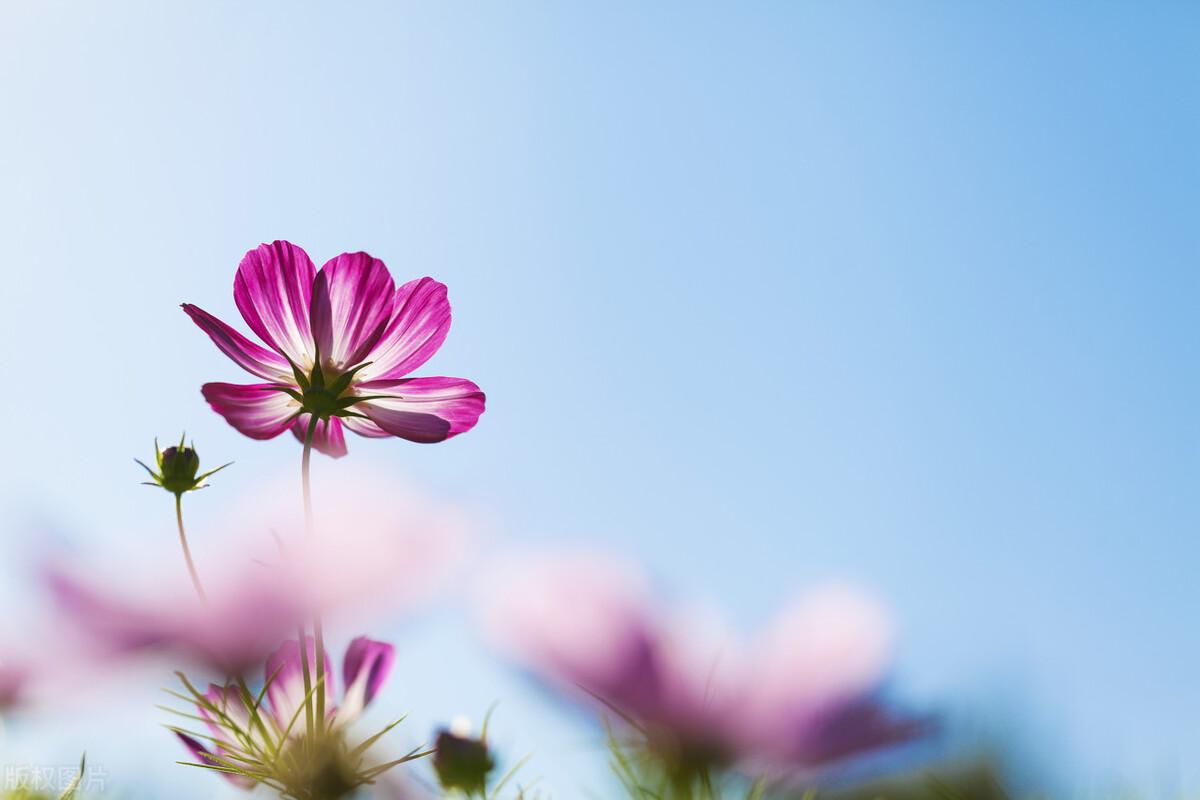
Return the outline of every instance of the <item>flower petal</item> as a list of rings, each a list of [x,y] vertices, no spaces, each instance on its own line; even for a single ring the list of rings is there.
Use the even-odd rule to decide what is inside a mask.
[[[348,454],[341,422],[337,417],[332,419],[319,421],[314,432],[313,447],[320,452],[334,458],[339,458]],[[303,414],[292,424],[292,431],[302,444],[306,436],[311,417],[309,414]]]
[[[401,378],[424,364],[442,345],[450,328],[451,312],[446,286],[429,277],[424,277],[404,284],[396,291],[392,318],[369,356],[372,363],[359,374],[365,380],[394,379]]]
[[[380,339],[392,316],[395,288],[393,280],[384,263],[363,252],[341,254],[325,264],[316,277],[312,293],[311,324],[314,340],[322,359],[329,359],[338,369],[347,369],[362,362]]]
[[[464,379],[441,377],[426,377],[410,379],[372,381],[358,386],[361,391],[372,396],[387,396],[358,403],[354,408],[364,414],[381,429],[395,436],[422,443],[439,442],[471,429],[485,409],[485,395],[475,383]]]
[[[314,349],[310,326],[310,304],[316,268],[304,250],[285,241],[275,241],[248,252],[241,261],[234,284],[235,303],[249,327],[270,346],[304,368],[312,366]]]
[[[199,714],[206,722],[218,744],[218,752],[224,747],[234,747],[238,741],[238,731],[251,733],[251,716],[238,689],[232,686],[220,686],[211,683],[204,695],[209,704],[220,713],[215,712],[205,705],[196,703]]]
[[[394,662],[394,647],[387,643],[371,640],[366,637],[358,637],[350,643],[344,658],[343,673],[346,689],[339,711],[339,720],[347,722],[359,716],[365,706],[369,704],[382,687],[390,673]]]
[[[289,428],[300,405],[275,384],[260,384],[242,385],[223,383],[207,383],[202,386],[202,393],[209,405],[237,430],[248,437],[261,440],[273,438]]]
[[[387,438],[393,435],[384,430],[371,420],[361,417],[343,417],[342,421],[345,428],[361,436],[372,438]]]
[[[226,771],[222,763],[225,759],[215,756],[193,737],[179,731],[175,731],[176,735],[190,751],[198,764],[215,767],[217,772],[240,788],[247,789],[251,788],[255,785],[255,781],[243,775]]]
[[[286,360],[277,354],[249,340],[230,326],[196,306],[184,303],[181,307],[199,327],[206,332],[219,349],[245,370],[259,377],[269,380],[291,379],[291,370]]]
[[[281,730],[286,730],[295,717],[298,721],[291,729],[293,736],[304,733],[303,708],[306,695],[304,687],[303,672],[298,641],[290,640],[283,643],[266,661],[265,679],[268,683],[267,693],[272,712]],[[324,688],[327,712],[333,710],[335,676],[327,651],[325,657]],[[315,640],[308,635],[305,639],[310,678],[315,686],[316,674]]]

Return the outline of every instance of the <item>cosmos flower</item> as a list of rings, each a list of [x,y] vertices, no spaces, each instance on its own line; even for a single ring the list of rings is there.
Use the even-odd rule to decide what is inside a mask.
[[[250,788],[262,778],[285,785],[302,778],[297,773],[315,760],[311,752],[301,760],[306,763],[280,767],[279,753],[305,736],[305,694],[299,640],[287,640],[266,659],[264,671],[265,703],[249,695],[244,684],[210,685],[204,694],[187,686],[194,693],[198,715],[210,732],[204,735],[176,728],[175,732],[201,765],[215,767],[238,787]],[[344,655],[342,675],[345,685],[340,704],[334,704],[337,696],[335,674],[329,658],[325,655],[324,686],[327,714],[324,738],[326,745],[342,749],[342,728],[357,719],[385,684],[394,663],[394,648],[389,644],[359,636],[350,643]],[[316,674],[315,642],[306,636],[305,647],[310,676]],[[344,748],[336,760],[348,761]]]
[[[294,591],[287,576],[261,568],[242,570],[242,578],[233,578],[213,592],[205,604],[198,603],[194,595],[175,585],[156,587],[147,592],[127,593],[101,587],[64,564],[48,565],[43,577],[59,613],[79,638],[79,645],[97,656],[112,658],[151,651],[169,654],[229,674],[240,674],[247,668],[261,662],[265,653],[306,619],[308,611],[302,595]]]
[[[488,593],[484,622],[497,647],[550,685],[637,727],[657,755],[679,770],[736,765],[758,775],[781,772],[810,774],[916,735],[920,724],[892,712],[878,696],[889,664],[891,631],[887,616],[875,601],[847,585],[815,588],[788,607],[756,642],[748,643],[696,613],[670,613],[662,607],[639,572],[623,562],[591,551],[547,555],[507,572],[503,588]]]
[[[290,429],[302,442],[315,415],[314,448],[336,458],[347,453],[343,428],[366,437],[394,436],[421,443],[439,442],[471,429],[485,409],[485,396],[474,382],[460,378],[407,376],[422,365],[441,347],[450,326],[451,314],[445,285],[425,276],[396,288],[384,263],[363,252],[339,254],[318,271],[304,250],[290,243],[276,240],[248,252],[239,266],[234,285],[234,300],[246,323],[269,347],[262,347],[195,305],[183,304],[183,309],[229,358],[264,382],[250,384],[206,383],[201,389],[209,405],[241,433],[256,439],[270,439]]]
[[[227,512],[207,530],[199,563],[206,582],[208,603],[200,603],[188,585],[173,578],[174,554],[169,547],[126,554],[125,558],[109,559],[108,569],[80,555],[55,554],[44,561],[41,573],[56,607],[63,636],[70,634],[92,655],[115,658],[150,653],[235,673],[248,666],[260,667],[265,656],[317,612],[331,625],[353,624],[414,614],[450,582],[469,547],[471,523],[456,506],[417,490],[399,476],[349,466],[315,487],[315,536],[304,536],[304,513],[297,507],[292,477],[265,480],[227,502]]]
[[[16,705],[21,698],[28,676],[26,669],[11,662],[0,659],[0,713]]]

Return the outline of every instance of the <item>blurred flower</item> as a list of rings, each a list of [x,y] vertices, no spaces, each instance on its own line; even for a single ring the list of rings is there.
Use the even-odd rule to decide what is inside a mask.
[[[220,557],[219,567],[205,574],[209,603],[200,605],[182,582],[168,579],[174,565],[145,561],[105,581],[59,557],[44,568],[45,581],[61,615],[86,646],[101,655],[119,655],[150,650],[184,657],[227,673],[258,665],[280,641],[294,637],[298,626],[319,612],[331,623],[348,618],[356,622],[411,611],[446,581],[466,548],[465,524],[458,510],[411,490],[401,481],[350,468],[317,486],[316,535],[303,536],[303,511],[297,507],[291,478],[256,488],[231,508],[226,522],[215,526],[222,536],[205,539]]]
[[[260,568],[252,576],[247,568],[240,571],[242,579],[225,580],[225,591],[210,592],[208,603],[200,605],[190,593],[179,591],[175,583],[136,597],[123,596],[97,586],[64,566],[50,565],[44,578],[58,609],[82,639],[82,644],[102,655],[113,656],[142,651],[162,651],[193,660],[224,673],[237,674],[260,661],[273,645],[294,631],[307,615],[302,596],[295,594],[279,574]]]
[[[254,439],[270,439],[290,429],[303,441],[314,414],[319,421],[314,432],[314,448],[337,458],[346,453],[343,427],[365,437],[395,436],[417,442],[439,442],[472,428],[484,410],[486,396],[469,380],[442,377],[406,378],[440,348],[449,330],[451,315],[445,286],[427,277],[396,287],[384,263],[362,252],[338,255],[318,271],[304,250],[283,240],[249,251],[240,264],[234,284],[234,300],[246,323],[271,349],[257,345],[226,324],[192,304],[183,304],[184,310],[236,364],[267,382],[247,385],[208,383],[201,388],[208,403],[240,432]]]
[[[160,487],[177,496],[186,492],[205,488],[204,481],[212,475],[230,465],[230,462],[202,474],[197,475],[200,464],[198,455],[193,447],[184,447],[185,435],[181,435],[179,444],[160,451],[157,440],[155,442],[157,472],[139,460],[134,460],[147,471],[153,480],[145,484]]]
[[[468,796],[485,797],[488,778],[495,766],[495,761],[491,754],[485,737],[473,738],[469,732],[453,727],[440,730],[436,738],[433,763],[440,785],[447,791],[460,791]]]
[[[346,686],[340,705],[333,705],[337,695],[332,665],[326,655],[324,691],[328,700],[327,723],[318,736],[307,738],[304,718],[305,696],[300,640],[288,640],[265,660],[264,688],[258,697],[251,695],[245,682],[209,686],[203,694],[183,680],[209,733],[205,734],[174,728],[175,733],[196,758],[197,764],[214,769],[239,787],[249,789],[262,782],[289,797],[326,799],[346,796],[388,768],[417,756],[415,751],[394,762],[375,766],[364,765],[364,754],[393,724],[355,748],[346,743],[344,727],[358,717],[387,680],[395,657],[392,645],[359,636],[350,643],[345,654],[342,676]],[[306,636],[304,650],[310,676],[316,674],[315,642]]]
[[[25,668],[4,660],[0,660],[0,712],[15,706],[21,698],[28,679],[28,674]]]
[[[779,770],[808,773],[915,735],[918,727],[912,720],[891,714],[876,697],[887,669],[891,634],[886,614],[876,603],[850,587],[832,586],[810,592],[781,614],[759,642],[750,647],[693,614],[683,617],[664,613],[638,571],[621,561],[593,553],[577,552],[544,556],[506,574],[505,587],[488,595],[485,622],[493,640],[510,656],[565,692],[593,699],[640,732],[659,758],[681,772],[737,764],[758,774]]]

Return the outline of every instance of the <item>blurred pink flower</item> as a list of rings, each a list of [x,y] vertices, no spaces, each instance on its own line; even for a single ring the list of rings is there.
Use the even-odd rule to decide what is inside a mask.
[[[343,426],[362,436],[378,438],[394,436],[417,442],[439,442],[471,429],[485,409],[485,396],[471,380],[442,377],[408,378],[408,374],[423,365],[442,345],[450,326],[451,314],[445,285],[426,277],[396,287],[384,263],[362,252],[338,255],[318,271],[303,249],[282,240],[249,251],[239,266],[234,286],[234,300],[245,322],[271,349],[255,344],[228,325],[194,305],[182,304],[185,311],[237,365],[266,382],[246,385],[207,383],[201,389],[210,406],[243,434],[256,439],[271,439],[289,429],[303,441],[313,413],[321,420],[315,430],[314,447],[335,458],[346,454]]]
[[[181,584],[164,585],[136,596],[101,587],[64,565],[52,565],[46,569],[45,580],[60,614],[70,623],[80,639],[81,646],[103,656],[119,656],[138,652],[157,651],[180,656],[227,674],[239,674],[262,659],[279,641],[294,633],[307,614],[302,594],[292,591],[280,576],[260,567],[256,576],[243,569],[243,579],[226,581],[220,589],[209,592],[209,602],[203,604]]]
[[[652,745],[690,763],[740,764],[759,772],[780,770],[811,772],[914,736],[919,726],[913,720],[893,714],[877,699],[889,662],[892,629],[882,608],[864,594],[847,586],[829,586],[811,591],[782,613],[759,640],[750,646],[696,614],[666,614],[637,569],[610,557],[583,551],[543,556],[506,573],[503,587],[487,594],[484,621],[491,638],[507,655],[559,689],[580,699],[590,698],[644,730]]]
[[[241,753],[243,738],[248,737],[260,751],[272,752],[276,742],[300,738],[304,732],[304,721],[301,714],[305,699],[299,641],[291,638],[266,659],[263,678],[266,691],[264,723],[269,729],[262,728],[252,722],[251,708],[246,705],[240,686],[232,684],[221,686],[212,683],[203,695],[211,707],[197,703],[197,712],[211,732],[214,744],[212,751],[187,733],[176,731],[177,735],[202,765],[221,764],[211,753],[238,765],[254,756]],[[342,676],[346,686],[340,706],[335,704],[337,694],[333,666],[326,652],[324,667],[326,704],[329,730],[345,725],[359,717],[365,707],[379,692],[389,676],[394,662],[393,645],[359,636],[350,643],[344,655]],[[315,644],[312,637],[306,637],[305,648],[310,674],[316,674]],[[255,783],[244,776],[226,772],[224,776],[240,787],[249,789]]]
[[[0,660],[0,712],[13,707],[20,701],[28,679],[28,674],[26,668],[5,660]]]
[[[257,664],[283,640],[295,637],[297,628],[319,612],[332,625],[351,617],[356,625],[373,618],[411,612],[438,589],[456,567],[466,547],[465,524],[454,507],[431,500],[398,481],[353,469],[343,470],[316,488],[315,535],[304,536],[303,512],[297,507],[291,479],[255,488],[242,503],[234,503],[219,540],[208,539],[196,549],[197,561],[205,580],[209,603],[201,603],[185,582],[167,578],[135,579],[140,576],[172,576],[174,564],[138,563],[138,568],[105,581],[60,558],[44,568],[45,579],[60,613],[88,649],[111,656],[161,650],[227,673]],[[219,553],[218,569],[205,570],[207,553]],[[161,557],[175,558],[168,549]]]

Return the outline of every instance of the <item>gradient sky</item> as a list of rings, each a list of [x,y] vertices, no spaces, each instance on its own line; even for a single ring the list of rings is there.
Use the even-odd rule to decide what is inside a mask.
[[[839,575],[872,585],[894,608],[901,634],[896,691],[916,702],[955,708],[1034,742],[1053,780],[1084,788],[1130,779],[1145,789],[1200,786],[1200,581],[1200,445],[1197,299],[1200,295],[1200,6],[1187,3],[493,3],[6,3],[0,9],[0,239],[3,247],[4,437],[0,502],[5,608],[19,621],[39,602],[19,577],[33,538],[47,520],[70,545],[98,560],[133,537],[172,537],[169,503],[149,495],[130,459],[185,427],[207,459],[238,462],[193,508],[197,532],[237,490],[235,476],[294,469],[297,443],[244,440],[202,403],[200,382],[244,378],[177,309],[185,299],[236,321],[230,288],[239,257],[258,242],[287,237],[321,261],[345,250],[368,249],[403,279],[430,274],[450,285],[455,328],[426,373],[470,376],[489,392],[489,409],[476,432],[436,447],[352,439],[351,457],[476,511],[499,538],[528,542],[592,539],[644,558],[674,591],[719,605],[749,628],[806,582]],[[416,728],[503,700],[496,728],[514,754],[530,751],[556,798],[583,797],[593,735],[491,659],[453,610],[400,632],[401,665],[387,702],[413,711]],[[135,693],[126,725],[91,704],[55,721],[9,727],[10,758],[69,764],[84,747],[129,797],[140,763],[161,791],[184,770],[149,696]],[[171,788],[173,797],[216,796],[218,780]]]

